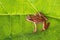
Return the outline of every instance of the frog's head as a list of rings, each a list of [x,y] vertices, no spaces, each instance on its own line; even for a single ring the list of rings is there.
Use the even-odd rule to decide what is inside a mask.
[[[29,21],[33,21],[32,20],[33,15],[28,15],[26,19]]]

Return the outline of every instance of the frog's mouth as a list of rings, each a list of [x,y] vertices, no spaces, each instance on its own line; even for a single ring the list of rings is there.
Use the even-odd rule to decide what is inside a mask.
[[[29,20],[31,19],[26,19],[27,21],[32,22],[34,21]]]

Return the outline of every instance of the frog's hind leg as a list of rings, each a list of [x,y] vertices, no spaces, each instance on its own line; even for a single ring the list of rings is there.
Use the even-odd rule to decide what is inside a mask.
[[[45,29],[49,29],[48,28],[50,24],[49,22],[45,25],[47,26],[44,26]]]
[[[43,22],[43,27],[42,31],[46,30],[47,29],[48,29],[50,23],[48,22],[47,24],[46,21]]]

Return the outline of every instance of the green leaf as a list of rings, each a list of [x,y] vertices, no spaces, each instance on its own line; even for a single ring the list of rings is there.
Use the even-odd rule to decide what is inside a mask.
[[[18,14],[23,13],[23,9],[22,6],[23,8],[22,0],[0,0],[0,5],[2,9],[3,13],[4,11],[8,13],[6,14]],[[2,13],[1,12],[1,14],[2,14]]]
[[[0,40],[1,40],[6,37],[9,36],[11,31],[10,22],[9,16],[4,16],[0,15]]]
[[[22,15],[33,14],[37,12],[42,12],[47,16],[56,17],[54,18],[59,18],[60,20],[60,0],[0,0],[0,14],[17,14]]]
[[[60,30],[59,32],[60,28],[60,0],[0,0],[0,40],[60,40]],[[36,33],[32,33],[34,29],[32,28],[34,28],[34,24],[27,21],[26,19],[26,15],[31,14],[35,14],[37,12],[43,12],[46,17],[48,18],[48,22],[50,22],[50,26],[49,27],[46,31],[42,32],[40,32],[42,28],[42,24],[38,24],[37,27],[38,25],[38,32]]]
[[[34,24],[30,22],[29,23],[26,19],[26,16],[22,15],[3,15],[5,16],[1,15],[0,16],[0,40],[4,40],[2,39],[7,40],[18,40],[16,39],[21,40],[25,40],[23,39],[28,40],[38,40],[36,39],[40,40],[38,39],[45,40],[56,40],[60,39],[60,30],[59,32],[60,28],[60,20],[58,19],[53,18],[49,17],[48,18],[49,23],[50,21],[50,26],[49,27],[46,31],[40,32],[42,28],[42,25],[40,24],[36,25],[38,26],[38,32],[34,34],[35,33],[31,33],[33,32]],[[53,37],[53,38],[52,39],[52,37]]]

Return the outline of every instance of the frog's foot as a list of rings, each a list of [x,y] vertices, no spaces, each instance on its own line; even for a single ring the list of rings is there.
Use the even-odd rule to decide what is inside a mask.
[[[33,31],[33,33],[36,33],[38,31]]]
[[[37,31],[37,29],[36,29],[32,32],[36,33]]]
[[[32,32],[36,33],[37,31],[37,29],[33,29],[35,30]]]
[[[41,32],[46,30],[44,27],[41,31]]]

